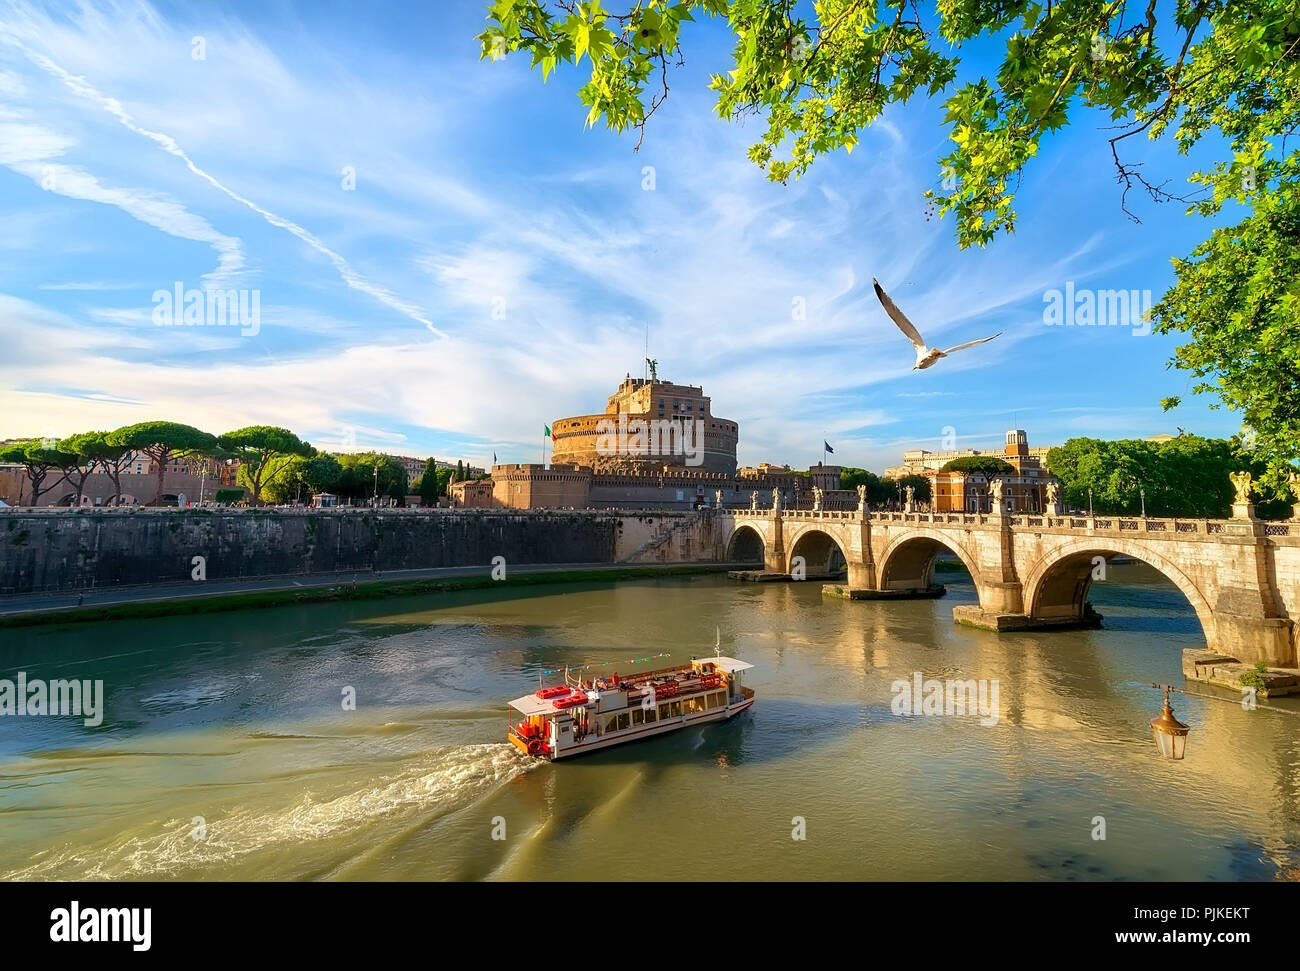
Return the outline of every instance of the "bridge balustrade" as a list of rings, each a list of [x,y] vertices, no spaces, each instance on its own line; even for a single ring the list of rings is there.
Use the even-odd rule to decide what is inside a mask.
[[[1095,531],[1117,530],[1123,532],[1198,534],[1249,533],[1254,525],[1249,520],[1216,520],[1144,517],[1131,518],[1030,515],[1008,515],[1005,521],[1011,528]],[[825,521],[865,521],[886,524],[903,523],[971,526],[997,524],[998,516],[990,514],[946,513],[912,513],[897,511],[868,511],[864,516],[858,509],[781,509],[782,519]],[[1300,523],[1281,523],[1271,522],[1264,525],[1265,536],[1300,536]],[[773,510],[769,508],[730,510],[732,515],[740,519],[748,518],[771,519]]]

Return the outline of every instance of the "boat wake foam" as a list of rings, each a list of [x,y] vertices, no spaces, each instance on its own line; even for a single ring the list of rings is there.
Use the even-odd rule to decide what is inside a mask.
[[[39,860],[0,876],[4,880],[102,880],[156,878],[249,860],[257,853],[287,843],[306,843],[346,835],[381,822],[407,820],[417,816],[436,818],[454,812],[543,763],[520,754],[512,745],[493,743],[435,749],[394,773],[378,779],[374,785],[340,795],[323,796],[307,793],[295,805],[279,810],[235,808],[220,816],[207,819],[205,839],[194,839],[191,819],[169,819],[156,835],[136,835],[94,846],[66,847],[38,854]]]

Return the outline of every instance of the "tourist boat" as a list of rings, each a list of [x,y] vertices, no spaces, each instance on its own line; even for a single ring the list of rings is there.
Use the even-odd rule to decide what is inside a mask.
[[[754,665],[729,657],[718,656],[693,660],[688,664],[621,678],[618,674],[586,681],[565,672],[563,682],[511,701],[509,741],[526,754],[551,760],[565,758],[671,732],[680,728],[728,719],[753,705],[754,691],[742,685],[743,673]],[[513,712],[523,716],[516,724]]]

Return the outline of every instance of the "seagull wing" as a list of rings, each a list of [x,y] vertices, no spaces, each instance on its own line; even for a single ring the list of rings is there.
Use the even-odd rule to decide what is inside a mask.
[[[885,292],[878,282],[873,277],[873,286],[877,296],[889,316],[920,353],[926,352],[927,348],[924,340],[916,328]]]
[[[945,350],[942,353],[946,355],[962,349],[968,348],[985,342],[990,341],[1001,335],[1005,331],[1001,331],[994,335],[960,344]]]

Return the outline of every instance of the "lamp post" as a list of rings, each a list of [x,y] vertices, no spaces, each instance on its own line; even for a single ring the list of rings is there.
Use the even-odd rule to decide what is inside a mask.
[[[1090,519],[1094,518],[1093,511],[1093,492],[1092,487],[1088,487],[1089,511],[1089,517]]]
[[[1140,487],[1141,507],[1141,518],[1146,518],[1145,509],[1145,494],[1144,487]]]
[[[372,505],[377,508],[377,488],[378,466],[377,461],[374,467],[374,490],[372,498]]]

